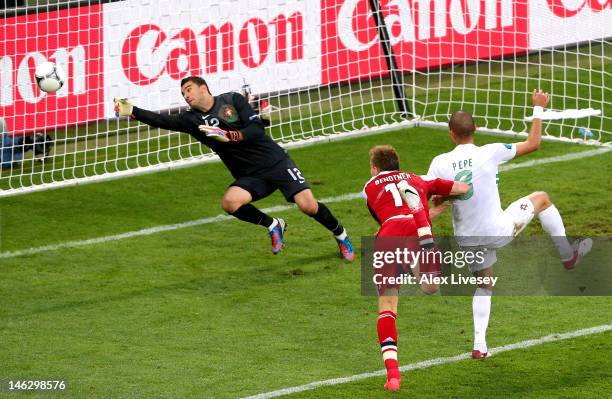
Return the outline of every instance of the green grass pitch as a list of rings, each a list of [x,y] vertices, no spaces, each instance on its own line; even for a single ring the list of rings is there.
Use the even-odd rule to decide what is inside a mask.
[[[104,243],[0,259],[0,379],[65,379],[69,386],[67,392],[40,394],[45,398],[222,398],[241,397],[322,380],[383,369],[376,336],[376,298],[360,296],[359,264],[346,264],[336,257],[337,247],[329,232],[293,208],[276,214],[288,220],[287,246],[279,256],[271,256],[267,234],[262,228],[235,221],[226,221]],[[213,163],[180,170],[0,199],[0,249],[2,253],[68,241],[93,238],[219,215],[221,195],[232,179],[221,163]],[[612,333],[608,332],[503,353],[481,362],[467,360],[404,373],[402,391],[396,395],[382,392],[383,376],[309,391],[291,396],[303,398],[377,398],[381,397],[440,398],[482,397],[493,398],[576,398],[605,397],[612,389],[609,358],[612,353]],[[612,217],[609,207],[612,153],[502,172],[500,186],[503,206],[532,191],[547,190],[564,217],[568,235],[611,235]],[[390,143],[400,151],[403,167],[424,174],[432,157],[453,147],[444,132],[418,128],[297,149],[290,152],[320,198],[358,192],[369,177],[368,149],[375,144]],[[610,323],[611,297],[494,297],[488,342],[493,347],[552,334]],[[400,365],[470,351],[472,334],[471,297],[401,297],[398,320]],[[329,204],[359,247],[359,237],[373,234],[377,229],[361,199]],[[540,151],[512,163],[593,149],[582,146],[545,142]],[[449,213],[434,222],[437,235],[452,233]],[[279,193],[258,203],[261,208],[285,203]],[[543,233],[536,221],[522,234],[535,235]],[[36,397],[0,391],[0,397]],[[479,136],[479,145],[501,139]]]

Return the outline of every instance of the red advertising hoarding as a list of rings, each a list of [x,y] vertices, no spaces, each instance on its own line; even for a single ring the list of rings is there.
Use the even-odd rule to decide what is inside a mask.
[[[434,0],[428,1],[406,0],[380,0],[381,8],[388,29],[398,68],[405,71],[430,68],[467,60],[476,60],[523,52],[528,48],[528,11],[527,0]],[[322,52],[322,80],[323,84],[381,75],[388,72],[368,0],[321,0]]]
[[[97,5],[7,18],[0,21],[0,115],[6,119],[10,131],[16,133],[47,129],[100,119],[103,115],[104,88],[103,79],[103,5]],[[34,73],[36,65],[44,61],[53,61],[63,68],[68,77],[64,87],[55,93],[45,93],[40,91],[35,82]]]

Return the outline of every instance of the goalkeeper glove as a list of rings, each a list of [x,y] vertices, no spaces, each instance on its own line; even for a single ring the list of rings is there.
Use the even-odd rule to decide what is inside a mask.
[[[242,132],[234,130],[230,131],[226,131],[217,127],[214,127],[206,125],[199,125],[199,130],[209,137],[221,142],[232,142],[241,141],[243,138]]]
[[[131,117],[132,115],[133,110],[133,106],[129,100],[127,99],[114,98],[114,101],[113,99],[115,105],[114,110],[115,110],[115,114],[117,117],[122,116],[126,116]]]

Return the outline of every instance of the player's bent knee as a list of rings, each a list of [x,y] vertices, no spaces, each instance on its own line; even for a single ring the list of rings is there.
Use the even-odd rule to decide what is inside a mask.
[[[318,202],[315,198],[312,192],[308,189],[302,191],[295,195],[293,200],[301,211],[306,214],[310,216],[314,216],[318,211]]]
[[[304,213],[311,216],[316,214],[318,210],[318,205],[316,201],[312,202],[310,202],[299,204],[298,205],[299,209]]]
[[[542,192],[543,207],[546,208],[552,205],[552,202],[547,192]]]
[[[232,214],[238,210],[242,206],[247,204],[251,202],[252,198],[251,194],[247,191],[241,188],[232,186],[227,190],[222,198],[221,205],[222,209],[228,213]]]
[[[541,191],[533,193],[540,199],[540,201],[546,202],[550,202],[550,198],[547,192]]]
[[[301,211],[306,214],[311,216],[315,215],[318,211],[318,202],[313,198],[301,199],[297,199],[296,197],[296,204]]]
[[[549,207],[553,204],[547,192],[539,191],[540,192],[535,192],[533,193],[529,196],[533,203],[534,203],[534,207],[536,211],[536,213]]]
[[[225,201],[222,201],[221,206],[224,211],[230,214],[236,211],[237,209],[233,203]]]
[[[233,199],[228,199],[224,197],[221,205],[223,210],[228,213],[231,214],[235,212],[243,205],[244,205],[241,201],[231,200]]]

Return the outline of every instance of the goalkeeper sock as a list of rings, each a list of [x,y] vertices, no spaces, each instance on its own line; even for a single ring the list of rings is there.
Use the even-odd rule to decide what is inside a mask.
[[[318,210],[316,214],[311,216],[318,222],[333,233],[336,237],[344,233],[344,228],[333,215],[329,209],[322,203],[318,201]]]
[[[562,260],[566,260],[572,258],[574,254],[574,251],[567,239],[563,222],[560,214],[557,208],[553,204],[538,214],[542,227],[551,237],[555,246],[559,253]]]
[[[488,326],[491,306],[491,299],[492,291],[484,288],[477,288],[473,298],[473,308],[474,330],[474,350],[478,350],[482,353],[487,353],[486,336],[486,331]]]
[[[275,221],[272,217],[262,212],[251,204],[245,204],[239,208],[234,212],[231,215],[243,221],[267,227],[271,226]]]
[[[347,231],[343,228],[342,227],[342,232],[339,234],[334,234],[336,239],[339,239],[337,240],[342,241],[346,239],[348,235],[346,232]]]
[[[379,313],[377,324],[377,330],[383,358],[387,372],[387,379],[396,378],[400,378],[399,366],[397,358],[397,333],[395,321],[396,319],[396,314],[390,311],[383,311]]]
[[[272,224],[268,226],[267,227],[268,231],[272,232],[271,231],[278,225],[278,220],[275,218],[272,219]]]

